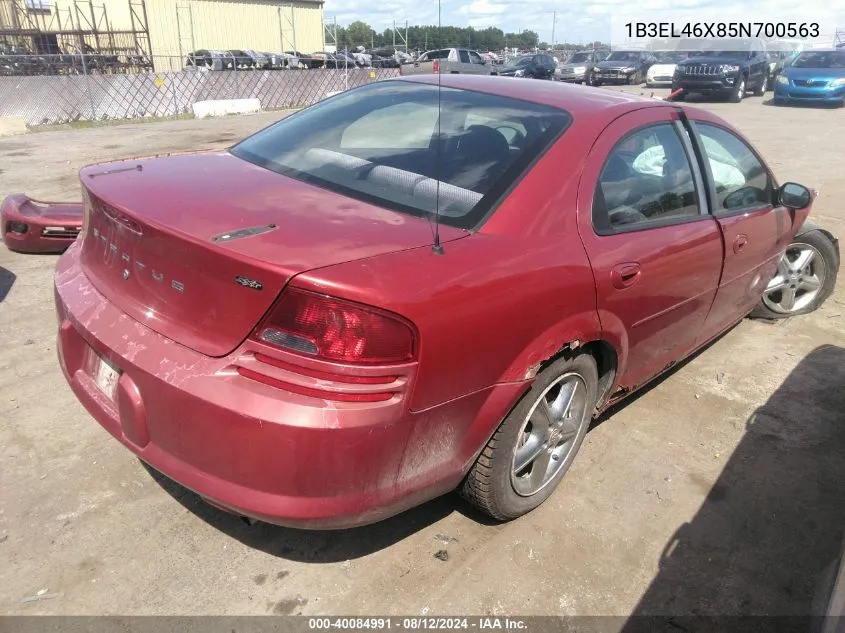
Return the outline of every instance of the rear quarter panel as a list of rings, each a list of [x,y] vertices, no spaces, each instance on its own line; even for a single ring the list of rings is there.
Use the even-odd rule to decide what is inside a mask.
[[[437,256],[428,246],[302,273],[291,283],[391,310],[413,321],[420,332],[419,370],[410,405],[417,412],[498,383],[532,379],[531,369],[572,340],[589,341],[601,337],[593,275],[577,230],[575,204],[584,146],[589,147],[595,135],[585,125],[573,125],[511,192],[480,231],[444,245],[445,253]]]

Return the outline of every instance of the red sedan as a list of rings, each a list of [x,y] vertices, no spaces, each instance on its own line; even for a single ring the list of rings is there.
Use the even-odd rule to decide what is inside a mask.
[[[760,156],[742,135],[715,115],[665,102],[583,87],[461,76],[419,77],[373,83],[335,96],[275,124],[227,150],[91,166],[81,172],[86,217],[81,237],[59,261],[54,278],[61,368],[76,395],[100,424],[141,459],[221,508],[257,519],[295,527],[336,528],[375,522],[456,488],[497,520],[518,517],[548,499],[571,464],[593,418],[756,310],[776,317],[813,310],[832,292],[839,251],[830,236],[805,223],[813,197],[801,184],[779,184]]]

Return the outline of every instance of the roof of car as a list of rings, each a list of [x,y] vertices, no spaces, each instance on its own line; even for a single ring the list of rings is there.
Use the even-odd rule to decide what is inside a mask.
[[[601,110],[625,111],[670,104],[664,101],[652,99],[647,97],[608,90],[548,81],[516,81],[511,78],[485,75],[473,75],[451,74],[447,75],[423,74],[397,78],[386,81],[410,81],[419,83],[438,84],[438,79],[443,87],[478,91],[562,108],[574,115],[581,113],[594,113]]]

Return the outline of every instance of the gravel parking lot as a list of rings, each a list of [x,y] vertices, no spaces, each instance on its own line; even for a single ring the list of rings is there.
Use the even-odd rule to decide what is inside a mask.
[[[51,280],[55,257],[17,255],[0,247],[0,557],[0,614],[580,614],[807,614],[823,572],[839,553],[845,520],[845,277],[821,311],[775,325],[747,320],[633,400],[604,416],[592,429],[573,468],[551,500],[534,512],[507,525],[492,525],[451,495],[380,524],[346,532],[311,533],[246,522],[205,505],[193,494],[149,472],[89,416],[66,385],[56,362]],[[77,170],[88,162],[200,148],[221,148],[283,116],[277,112],[242,117],[52,131],[0,139],[0,197],[20,191],[44,199],[78,199]],[[780,181],[793,180],[821,189],[811,218],[845,238],[845,110],[774,107],[753,96],[739,104],[700,102],[742,129],[764,153]]]

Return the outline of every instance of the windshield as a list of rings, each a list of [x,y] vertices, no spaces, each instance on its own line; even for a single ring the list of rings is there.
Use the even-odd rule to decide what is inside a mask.
[[[375,83],[337,95],[305,109],[244,140],[229,150],[233,155],[286,176],[403,213],[425,217],[439,210],[443,223],[466,229],[474,227],[527,168],[567,127],[572,117],[561,109],[519,100],[486,94],[398,80]]]
[[[574,53],[567,61],[567,63],[583,63],[591,61],[591,53],[587,52],[580,52],[578,53]]]
[[[742,51],[733,51],[725,50],[723,51],[703,51],[694,55],[697,56],[702,56],[720,58],[731,59],[735,59],[742,58],[746,56],[746,52]]]
[[[654,55],[658,63],[669,64],[677,64],[690,56],[690,53],[678,51],[661,51],[659,52],[655,52]]]
[[[510,60],[507,64],[508,67],[516,67],[528,65],[531,61],[532,57],[530,56],[524,56],[520,57],[517,57]]]
[[[838,69],[845,68],[845,50],[839,50],[835,51],[825,51],[805,52],[798,56],[791,65],[796,68],[836,68]]]
[[[637,61],[639,54],[638,52],[622,51],[614,51],[607,57],[606,61]]]

